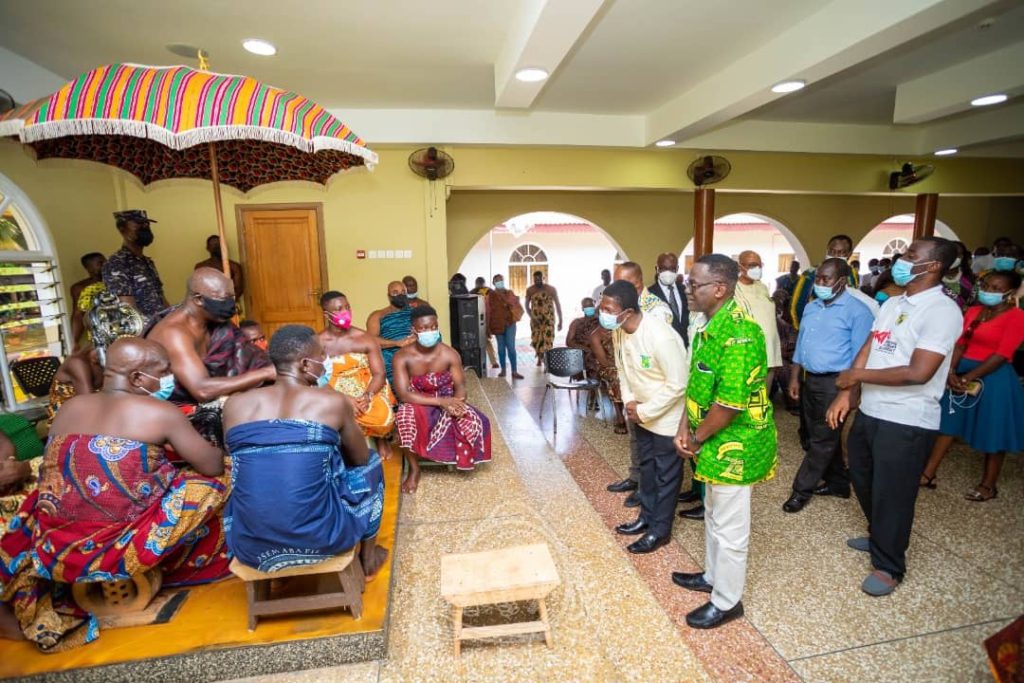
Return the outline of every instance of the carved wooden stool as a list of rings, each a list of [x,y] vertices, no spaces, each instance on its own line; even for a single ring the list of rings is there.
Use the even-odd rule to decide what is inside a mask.
[[[72,594],[75,601],[81,608],[99,617],[117,616],[132,612],[144,611],[159,591],[162,584],[162,574],[158,568],[124,580],[82,583],[73,583]]]

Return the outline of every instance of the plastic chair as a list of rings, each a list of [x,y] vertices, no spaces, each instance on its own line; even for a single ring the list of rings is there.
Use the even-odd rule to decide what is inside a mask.
[[[47,356],[24,359],[12,362],[10,366],[10,370],[21,387],[26,393],[38,398],[47,397],[54,377],[61,364],[60,359],[54,356]]]
[[[560,390],[577,391],[577,403],[580,391],[599,391],[600,383],[598,379],[586,377],[583,351],[579,349],[561,347],[549,350],[545,354],[545,367],[548,375],[540,408],[539,417],[542,421],[544,408],[549,389]],[[553,410],[553,435],[557,437],[557,410]],[[584,374],[585,379],[577,381],[571,378],[579,374]],[[602,417],[604,417],[604,401],[601,402]],[[553,377],[564,381],[552,381]]]

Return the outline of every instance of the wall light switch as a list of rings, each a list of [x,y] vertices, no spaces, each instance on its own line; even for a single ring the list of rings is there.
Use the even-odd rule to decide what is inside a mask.
[[[394,250],[386,250],[386,256],[384,256],[388,259],[392,259],[395,258],[395,254]]]
[[[375,259],[379,258],[378,253],[380,253],[376,250],[370,250],[369,253],[369,258],[371,259]]]
[[[409,259],[413,258],[413,254],[412,250],[405,250],[404,253],[404,258]]]

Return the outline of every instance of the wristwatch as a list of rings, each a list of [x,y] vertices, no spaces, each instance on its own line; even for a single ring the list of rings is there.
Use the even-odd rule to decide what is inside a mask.
[[[692,450],[695,452],[699,450],[703,443],[696,435],[696,432],[693,432],[691,436],[691,444],[696,446]]]

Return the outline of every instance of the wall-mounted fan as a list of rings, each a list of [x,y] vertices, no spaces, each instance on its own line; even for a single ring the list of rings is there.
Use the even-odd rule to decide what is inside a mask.
[[[0,89],[0,115],[12,110],[17,106],[12,96],[7,91]]]
[[[455,166],[453,158],[448,154],[432,146],[413,152],[409,158],[409,166],[414,173],[430,180],[437,180],[449,176],[453,171]]]
[[[924,164],[918,165],[908,163],[904,163],[900,170],[889,173],[889,190],[895,190],[911,186],[923,180],[932,174],[935,170],[933,166]]]
[[[694,160],[687,169],[687,175],[695,185],[699,187],[716,183],[727,177],[731,170],[731,164],[726,158],[719,156],[706,155]]]

